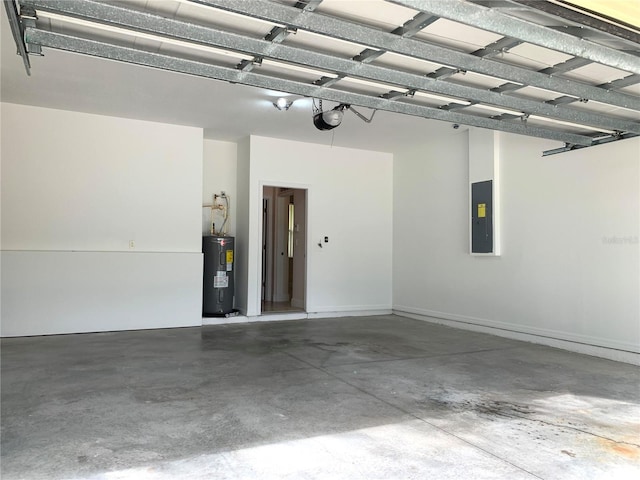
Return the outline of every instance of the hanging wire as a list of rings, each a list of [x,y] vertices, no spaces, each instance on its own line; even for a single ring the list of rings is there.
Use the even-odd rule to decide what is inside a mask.
[[[227,223],[229,215],[229,202],[227,197],[225,193],[224,195],[219,196],[224,199],[225,203],[225,206],[223,212],[223,219],[224,217],[223,223],[220,229],[220,231],[223,236],[226,235],[227,231]]]

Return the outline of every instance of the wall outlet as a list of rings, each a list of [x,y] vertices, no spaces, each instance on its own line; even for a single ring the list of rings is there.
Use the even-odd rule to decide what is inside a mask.
[[[134,248],[135,250],[135,240],[130,240],[129,243],[129,249],[133,250]]]

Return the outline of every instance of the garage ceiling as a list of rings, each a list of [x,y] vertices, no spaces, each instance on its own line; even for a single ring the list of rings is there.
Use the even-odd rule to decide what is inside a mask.
[[[32,55],[22,55],[27,72],[33,55],[55,49],[224,81],[289,95],[289,99],[307,98],[324,100],[324,111],[341,104],[400,114],[556,140],[565,144],[549,154],[640,135],[640,32],[631,19],[615,19],[557,1],[532,0],[323,0],[292,1],[244,0],[134,0],[111,2],[92,0],[21,0],[4,2],[19,47]],[[377,116],[374,122],[389,121],[387,116]]]

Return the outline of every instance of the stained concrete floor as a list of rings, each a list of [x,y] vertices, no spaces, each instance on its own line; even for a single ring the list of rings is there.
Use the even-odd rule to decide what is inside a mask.
[[[640,479],[640,379],[638,367],[531,344],[392,316],[380,316],[230,325],[196,328],[7,339],[2,339],[1,479],[502,479]]]

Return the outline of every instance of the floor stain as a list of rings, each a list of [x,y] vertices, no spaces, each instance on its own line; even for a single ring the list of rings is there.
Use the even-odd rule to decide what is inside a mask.
[[[466,409],[474,411],[481,414],[508,417],[518,417],[528,415],[533,413],[529,406],[509,402],[490,400],[489,401],[471,402],[463,402],[463,405]]]
[[[561,450],[561,453],[563,453],[573,458],[574,457],[576,457],[576,454],[572,452],[565,450]]]
[[[487,416],[495,416],[513,418],[520,418],[534,413],[529,406],[515,403],[496,400],[467,400],[459,401],[434,397],[436,398],[429,398],[425,401],[430,407],[455,412],[468,411]]]
[[[640,460],[640,447],[633,445],[623,443],[619,443],[608,439],[601,438],[598,440],[602,448],[607,451],[631,460]]]

